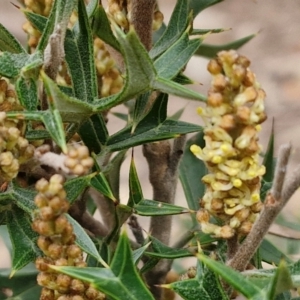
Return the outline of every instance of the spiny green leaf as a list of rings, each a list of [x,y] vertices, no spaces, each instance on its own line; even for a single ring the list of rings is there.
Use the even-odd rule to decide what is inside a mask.
[[[81,225],[69,215],[67,213],[66,216],[68,220],[71,224],[73,228],[74,232],[76,236],[76,244],[85,252],[95,258],[99,262],[103,264],[103,266],[107,266],[107,265],[99,254],[97,249],[95,245],[91,239]]]
[[[62,1],[57,1],[55,15],[55,20],[54,27],[59,26],[63,36],[66,31],[71,15],[75,8],[77,3],[79,3],[78,12],[79,20],[80,18],[79,14],[81,13],[80,8],[79,8],[81,4],[80,5],[81,0],[66,0]],[[86,11],[85,8],[83,1],[82,0],[82,4],[84,8],[84,11]]]
[[[243,275],[237,272],[229,267],[202,254],[198,254],[197,257],[209,268],[218,275],[220,276],[235,289],[245,296],[246,297],[251,299],[259,295],[261,295],[261,289],[260,289],[255,285],[247,280]]]
[[[157,59],[155,60],[154,65],[157,71],[158,76],[168,79],[171,79],[177,75],[187,63],[195,52],[199,47],[202,41],[198,39],[189,40],[189,36],[187,32],[185,32],[178,41],[177,41]]]
[[[120,237],[111,265],[111,269],[107,268],[87,268],[65,267],[56,267],[52,266],[53,269],[76,278],[89,282],[92,286],[101,291],[111,298],[117,300],[121,299],[128,300],[140,300],[141,294],[144,300],[154,300],[154,298],[146,287],[139,275],[134,264],[128,238],[124,232]]]
[[[176,6],[173,11],[168,25],[159,40],[158,40],[150,51],[150,57],[153,59],[157,57],[165,51],[178,40],[181,35],[186,29],[188,25],[189,10],[188,5],[188,1],[184,0],[177,0]]]
[[[227,300],[229,299],[225,292],[224,292],[217,276],[211,271],[201,262],[197,262],[196,274],[195,278],[179,281],[166,285],[162,285],[165,287],[173,290],[182,297],[186,300],[193,300],[197,299],[206,300]]]
[[[0,51],[4,52],[7,51],[13,53],[23,53],[27,52],[25,50],[16,38],[0,23]]]
[[[133,259],[133,261],[136,265],[138,263],[140,259],[144,254],[148,247],[150,246],[151,242],[148,243],[141,247],[133,251],[132,255]]]
[[[194,91],[191,90],[173,81],[166,79],[158,77],[157,77],[153,83],[152,86],[153,89],[159,90],[165,93],[174,95],[180,97],[186,98],[192,100],[203,101],[205,102],[207,98],[203,95]]]
[[[111,199],[115,202],[117,201],[114,195],[106,178],[102,172],[101,172],[92,178],[91,182],[91,186],[105,196]]]
[[[89,19],[93,18],[96,12],[98,7],[99,7],[99,1],[97,0],[90,0],[86,6],[86,10],[88,19]],[[74,32],[78,33],[79,31],[79,22],[77,21],[74,26],[73,29]]]
[[[85,7],[84,2],[81,0],[78,3],[79,33],[67,29],[65,41],[65,48],[66,58],[73,85],[75,96],[82,101],[91,103],[96,96],[97,98],[97,88],[96,71],[94,63],[93,48],[93,44],[91,32]]]
[[[111,266],[110,266],[113,273],[121,279],[123,284],[129,289],[133,297],[139,300],[141,295],[143,295],[143,299],[153,299],[151,294],[144,284],[139,275],[133,261],[132,254],[130,247],[129,240],[125,231],[124,230],[120,237],[115,254],[112,261]]]
[[[61,117],[64,122],[79,123],[91,116],[93,112],[93,107],[87,103],[75,98],[69,96],[62,92],[54,81],[53,81],[42,71],[41,75],[48,95],[52,100],[55,105],[56,109],[60,112]]]
[[[20,187],[13,181],[10,185],[8,189],[9,189],[14,200],[16,205],[29,214],[33,214],[32,213],[36,208],[34,201],[34,197],[35,197],[37,193],[35,190],[31,189],[22,188]]]
[[[193,11],[193,16],[194,18],[202,11],[208,7],[216,4],[223,1],[224,0],[200,0],[202,1],[196,0],[190,0],[190,2],[189,9]]]
[[[156,71],[150,58],[147,51],[141,43],[136,33],[132,27],[126,35],[116,26],[115,30],[122,49],[122,52],[124,59],[126,67],[126,80],[122,90],[119,94],[96,100],[95,103],[99,111],[105,110],[110,108],[137,96],[142,93],[147,92],[150,88],[151,83],[154,79],[156,75]]]
[[[67,195],[67,199],[71,204],[75,202],[77,199],[90,184],[92,179],[95,175],[95,173],[94,173],[87,175],[74,178],[71,179],[65,182],[64,187],[65,190]]]
[[[98,7],[95,13],[92,25],[93,33],[105,42],[120,52],[121,52],[121,50],[120,45],[118,41],[115,37],[111,29],[111,27],[108,19],[104,9],[102,6],[98,6]]]
[[[36,52],[30,55],[26,53],[19,53],[17,54],[5,52],[0,55],[0,75],[4,76],[8,78],[15,78],[20,75],[24,76],[29,77],[33,74],[36,78],[38,69],[42,66],[43,62],[40,52]]]
[[[168,246],[164,244],[152,236],[149,236],[149,240],[151,241],[151,244],[153,251],[146,251],[145,255],[148,255],[152,257],[164,258],[169,259],[174,259],[178,258],[194,256],[194,255],[190,250],[186,249],[175,249]]]
[[[208,58],[212,58],[216,56],[219,51],[225,50],[238,49],[248,42],[257,35],[253,34],[237,40],[223,45],[211,45],[202,43],[196,52],[196,55],[202,56]]]
[[[206,165],[200,160],[194,156],[190,149],[190,145],[196,144],[202,147],[204,146],[203,132],[201,131],[187,141],[183,155],[179,165],[179,176],[185,195],[187,202],[189,208],[195,211],[199,209],[199,201],[204,194],[205,190],[205,186],[200,179],[207,173]]]
[[[30,111],[32,111],[36,110],[39,102],[38,95],[38,90],[36,82],[34,79],[30,78],[19,77],[15,85],[18,98],[20,102],[24,108]]]
[[[133,156],[132,157],[130,166],[129,181],[129,197],[128,206],[132,207],[137,204],[142,200],[143,200],[143,195],[140,183],[134,161]]]
[[[61,117],[58,110],[54,108],[50,110],[44,111],[42,115],[41,116],[43,122],[47,130],[50,134],[52,138],[55,142],[62,150],[65,154],[67,151],[67,147],[65,137],[64,127],[62,121]]]
[[[15,206],[14,205],[13,210],[6,212],[7,216],[7,225],[12,243],[13,248],[12,270],[11,275],[31,262],[36,258],[42,254],[35,244],[38,234],[34,232],[31,228],[31,222],[28,215],[22,210]]]
[[[38,14],[32,12],[28,10],[24,9],[25,10],[22,10],[24,14],[27,19],[35,28],[36,29],[42,34],[46,26],[48,19],[48,18]],[[42,50],[41,48],[40,50]],[[51,17],[51,14],[50,15]]]
[[[119,195],[120,181],[120,174],[121,174],[120,170],[126,154],[127,153],[127,149],[122,151],[121,151],[109,162],[104,171],[104,175],[105,174],[107,178],[111,188],[114,195],[118,200],[120,199]]]
[[[171,120],[166,120],[168,97],[168,95],[161,93],[154,103],[151,109],[145,116],[136,126],[133,133],[133,125],[131,124],[126,127],[109,138],[107,144],[108,148],[112,151],[131,147],[145,143],[155,141],[173,138],[179,135],[200,130],[200,126],[195,125],[179,121]]]
[[[146,216],[154,216],[171,215],[180,214],[189,212],[186,208],[179,206],[174,205],[161,202],[152,200],[143,199],[143,200],[133,207],[136,214]]]

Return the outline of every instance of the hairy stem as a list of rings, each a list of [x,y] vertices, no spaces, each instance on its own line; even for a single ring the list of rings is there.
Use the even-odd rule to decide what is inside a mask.
[[[286,171],[291,149],[291,144],[287,145],[284,145],[280,148],[277,165],[275,171],[275,177],[272,188],[267,196],[264,204],[264,208],[259,218],[254,225],[251,231],[231,260],[228,261],[228,265],[239,271],[243,271],[247,266],[269,229],[275,219],[290,198],[300,185],[300,166],[296,169],[288,180],[285,180]]]

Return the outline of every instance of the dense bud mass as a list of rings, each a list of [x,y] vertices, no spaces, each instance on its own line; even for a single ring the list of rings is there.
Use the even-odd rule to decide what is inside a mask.
[[[197,219],[201,224],[203,232],[211,234],[226,239],[230,238],[237,233],[243,235],[248,234],[256,218],[262,207],[260,200],[260,180],[265,171],[265,167],[259,164],[259,154],[261,147],[258,142],[258,133],[260,129],[260,125],[266,118],[264,107],[265,92],[261,89],[249,67],[250,62],[246,57],[238,55],[234,50],[219,52],[217,58],[210,61],[208,65],[208,70],[212,75],[212,82],[208,97],[206,108],[199,108],[198,113],[203,117],[205,124],[205,145],[203,149],[196,145],[192,145],[190,149],[196,157],[204,161],[208,167],[209,173],[203,177],[202,181],[206,184],[206,192],[200,203],[202,208],[197,214]],[[223,226],[209,223],[209,216],[215,216],[223,222]]]
[[[69,208],[69,203],[66,198],[66,193],[63,187],[64,179],[61,175],[56,174],[51,177],[49,181],[41,178],[36,184],[36,189],[39,193],[35,196],[35,203],[38,208],[35,218],[32,225],[33,229],[40,235],[37,241],[37,245],[41,249],[45,256],[37,258],[35,263],[37,268],[40,272],[37,279],[39,285],[43,286],[40,299],[46,299],[50,300],[55,299],[90,299],[91,287],[87,284],[79,280],[70,277],[66,275],[57,273],[49,268],[49,265],[64,266],[70,266],[85,267],[86,263],[84,262],[82,250],[75,244],[75,237],[72,226],[69,222],[65,215]],[[105,295],[95,289],[93,299],[105,299]]]

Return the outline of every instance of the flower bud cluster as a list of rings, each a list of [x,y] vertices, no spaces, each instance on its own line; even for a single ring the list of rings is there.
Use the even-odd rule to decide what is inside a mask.
[[[246,57],[238,55],[235,50],[219,52],[217,58],[210,61],[208,65],[208,70],[212,75],[212,84],[208,93],[207,108],[199,108],[198,113],[203,117],[205,124],[204,137],[205,145],[203,149],[196,145],[192,145],[190,149],[196,157],[202,160],[206,163],[209,173],[201,179],[206,185],[206,191],[201,201],[201,208],[196,215],[204,232],[226,239],[230,238],[235,234],[247,235],[250,231],[253,223],[262,207],[260,199],[260,181],[265,172],[265,167],[259,164],[259,154],[261,147],[258,142],[258,133],[260,129],[260,125],[266,118],[264,107],[265,92],[260,87],[255,78],[254,74],[249,68],[250,62]],[[222,227],[209,222],[211,214],[224,222]]]
[[[131,0],[123,1],[125,0],[108,0],[108,7],[107,11],[108,15],[112,18],[114,22],[126,31],[128,31],[130,25],[132,21],[131,12],[132,3]],[[152,26],[153,31],[154,31],[158,30],[161,26],[163,22],[163,18],[164,18],[163,14],[159,11],[157,7],[156,8],[154,12]]]
[[[51,177],[49,182],[43,178],[36,183],[36,188],[39,192],[35,198],[35,203],[38,208],[32,227],[39,235],[37,242],[38,246],[43,252],[45,256],[37,258],[35,263],[37,268],[40,272],[37,278],[38,284],[43,287],[40,299],[46,299],[50,300],[55,299],[61,300],[68,299],[79,299],[105,299],[105,295],[95,289],[88,284],[82,281],[63,274],[60,274],[50,268],[48,265],[85,267],[86,265],[83,259],[83,254],[81,250],[75,243],[75,237],[72,226],[67,219],[65,215],[69,208],[69,203],[66,199],[66,193],[63,187],[64,180],[61,175],[56,174]]]
[[[118,93],[122,89],[123,85],[123,79],[119,71],[116,66],[114,59],[111,56],[109,52],[106,48],[105,43],[100,39],[96,37],[94,40],[94,55],[97,74],[99,85],[99,89],[100,89],[99,93],[102,97],[106,97]]]
[[[0,80],[0,184],[3,181],[10,181],[17,176],[20,164],[26,163],[29,159],[33,157],[34,151],[34,145],[29,144],[28,140],[23,137],[24,133],[24,123],[19,120],[10,120],[6,118],[6,112],[14,110],[17,111],[22,109],[13,86],[10,84],[8,79],[2,78]]]
[[[93,165],[94,163],[93,159],[89,156],[89,151],[87,147],[83,145],[77,144],[72,144],[74,145],[69,145],[64,164],[70,171],[71,174],[78,175],[78,176],[86,174],[90,169]]]

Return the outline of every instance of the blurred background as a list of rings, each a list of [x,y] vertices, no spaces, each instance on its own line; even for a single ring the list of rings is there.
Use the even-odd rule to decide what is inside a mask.
[[[195,20],[194,29],[228,28],[229,30],[219,34],[210,34],[204,43],[224,44],[257,32],[256,37],[238,51],[252,61],[251,67],[262,87],[267,92],[266,106],[268,117],[267,121],[263,124],[263,129],[261,133],[261,143],[266,147],[271,131],[272,120],[275,119],[275,149],[276,153],[280,144],[291,142],[293,146],[292,159],[289,168],[289,173],[300,161],[300,21],[300,0],[242,0],[227,0],[203,11]],[[5,26],[25,44],[26,36],[21,28],[24,21],[23,13],[10,3],[18,4],[16,0],[0,0],[0,22]],[[194,57],[187,66],[186,75],[199,83],[190,87],[206,95],[210,83],[210,77],[206,70],[207,60],[199,57]],[[171,115],[185,106],[182,120],[201,124],[201,119],[196,113],[196,109],[200,104],[196,102],[183,100],[178,98],[170,98],[169,103],[169,114]],[[138,173],[142,181],[144,195],[147,199],[152,197],[152,191],[147,179],[148,175],[148,167],[138,147],[135,151],[135,157]],[[296,193],[284,211],[289,220],[300,222],[300,193]],[[121,198],[123,203],[128,200],[128,183],[129,159],[123,165],[121,177],[122,189]],[[159,0],[160,9],[164,14],[166,24],[169,19],[176,0]],[[118,131],[126,124],[110,114],[108,125],[111,133]],[[288,243],[281,243],[280,237],[276,239],[284,250],[294,254],[300,253],[298,242],[294,240],[292,246]],[[173,235],[178,234],[178,230],[188,222],[189,216],[179,216],[174,218],[174,226]],[[0,243],[0,267],[8,267],[10,262],[8,253]],[[184,195],[179,182],[176,200],[177,204],[185,205]],[[148,220],[143,218],[142,223],[146,231]],[[113,110],[118,111],[124,110],[124,106]],[[298,236],[294,231],[294,237],[300,239],[300,232]]]

